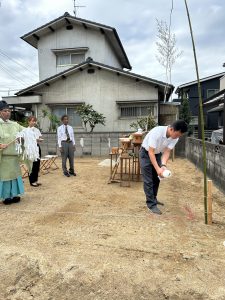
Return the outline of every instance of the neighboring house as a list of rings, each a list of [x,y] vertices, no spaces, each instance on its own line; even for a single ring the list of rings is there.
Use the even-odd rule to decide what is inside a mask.
[[[205,103],[204,102],[204,107],[207,111],[207,116],[206,120],[207,128],[210,129],[215,130],[223,127],[224,125],[224,105],[225,85],[225,76],[224,76],[220,78],[220,91],[211,97],[207,99]]]
[[[188,98],[192,117],[191,125],[198,127],[198,114],[199,102],[198,89],[198,85],[197,80],[195,81],[189,82],[178,86],[175,92],[177,94],[180,101],[186,96]],[[220,88],[220,78],[224,76],[225,72],[224,72],[217,74],[207,77],[200,79],[202,96],[203,104],[207,99],[211,97],[215,94],[219,92]],[[205,106],[204,111],[205,115],[207,110]]]
[[[84,103],[93,105],[93,108],[106,117],[106,126],[96,126],[96,131],[130,131],[129,125],[139,117],[148,115],[149,110],[158,123],[159,102],[163,100],[166,83],[130,72],[131,66],[116,30],[111,27],[74,17],[66,13],[64,15],[24,35],[22,39],[38,50],[39,72],[39,82],[16,93],[16,97],[3,97],[8,103],[18,107],[22,107],[35,113],[39,120],[43,130],[47,130],[49,125],[43,117],[43,108],[60,117],[64,114],[69,114],[71,124],[79,131],[84,131],[80,117],[76,112],[76,107]],[[169,84],[169,97],[174,87]]]

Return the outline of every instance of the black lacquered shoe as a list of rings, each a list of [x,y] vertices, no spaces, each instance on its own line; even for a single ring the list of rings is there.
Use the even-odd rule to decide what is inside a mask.
[[[155,214],[161,215],[162,213],[158,208],[156,205],[155,206],[149,207],[150,211]]]
[[[12,203],[16,203],[20,202],[21,198],[17,196],[15,197],[13,197],[12,201],[14,202]]]
[[[74,172],[69,172],[70,175],[75,176],[76,176],[76,173]]]
[[[9,205],[13,203],[14,203],[12,198],[7,198],[3,200],[3,202],[5,205]]]
[[[157,200],[156,204],[159,205],[164,206],[164,203]]]

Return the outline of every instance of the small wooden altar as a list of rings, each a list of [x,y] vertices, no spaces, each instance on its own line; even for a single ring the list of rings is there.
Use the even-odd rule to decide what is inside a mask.
[[[125,137],[119,138],[120,143],[120,147],[112,147],[110,154],[110,162],[111,160],[110,169],[110,174],[109,183],[115,182],[119,182],[121,186],[130,186],[130,181],[141,181],[141,173],[139,156],[139,152],[144,136],[144,132],[134,132],[129,137]]]

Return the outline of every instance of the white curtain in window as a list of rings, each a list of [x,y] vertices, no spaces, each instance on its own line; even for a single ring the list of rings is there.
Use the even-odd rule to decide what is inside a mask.
[[[57,64],[58,66],[62,65],[66,65],[70,64],[70,55],[58,55],[57,58]]]
[[[71,54],[71,64],[78,64],[84,62],[84,54]]]

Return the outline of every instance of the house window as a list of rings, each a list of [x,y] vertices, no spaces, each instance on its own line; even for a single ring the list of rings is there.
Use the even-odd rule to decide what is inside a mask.
[[[154,115],[154,105],[137,106],[133,105],[128,105],[130,106],[121,106],[120,109],[120,117],[139,117],[148,116],[149,114]]]
[[[207,89],[207,98],[211,97],[212,96],[218,92],[220,91],[217,89]]]
[[[72,53],[70,54],[58,54],[57,57],[57,66],[74,65],[81,63],[85,60],[85,55],[81,53]]]
[[[76,107],[78,106],[59,106],[54,106],[52,109],[52,113],[56,115],[60,121],[63,115],[68,115],[69,119],[69,124],[73,127],[82,127],[82,122],[81,118],[76,111]]]

